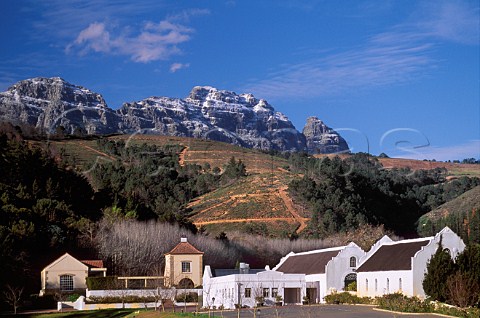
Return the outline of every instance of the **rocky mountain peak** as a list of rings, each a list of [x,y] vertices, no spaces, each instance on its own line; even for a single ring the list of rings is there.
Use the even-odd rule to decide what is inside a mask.
[[[285,115],[277,111],[265,99],[257,99],[254,95],[247,93],[241,94],[208,86],[195,86],[186,99],[163,97],[151,97],[139,101],[123,104],[121,108],[115,111],[108,107],[102,96],[83,87],[71,84],[58,77],[48,78],[39,77],[18,82],[6,91],[0,94],[0,120],[27,123],[52,134],[60,125],[69,133],[103,134],[120,133],[143,133],[211,139],[256,149],[288,151],[303,151],[307,149],[307,142],[304,134],[300,133]],[[348,149],[346,141],[316,118],[309,118],[305,131],[308,135],[311,144],[325,143],[321,149],[315,146],[309,147],[316,152],[328,151],[335,152],[339,149]]]
[[[348,152],[349,148],[347,143],[336,131],[324,124],[322,120],[319,119],[315,116],[313,116],[308,118],[303,130],[303,134],[306,138],[307,148],[308,153],[314,154],[327,153],[337,153]]]
[[[63,79],[59,77],[46,78],[42,77],[38,77],[36,78],[24,80],[17,83],[8,89],[7,93],[9,92],[16,97],[17,101],[20,98],[27,98],[40,100],[48,102],[63,102],[90,107],[99,107],[103,108],[107,107],[106,103],[101,95],[93,92],[83,87],[74,85],[67,82]],[[42,105],[47,105],[46,103],[42,103]]]

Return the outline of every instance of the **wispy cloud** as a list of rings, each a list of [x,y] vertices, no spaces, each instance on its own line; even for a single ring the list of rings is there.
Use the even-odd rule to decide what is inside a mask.
[[[421,160],[425,159],[432,160],[434,159],[438,161],[458,160],[462,160],[466,158],[471,158],[480,159],[480,140],[473,140],[463,144],[453,146],[445,147],[436,147],[432,146],[419,148],[407,153],[402,153],[394,155],[396,157],[410,159],[414,159]]]
[[[191,28],[165,20],[158,23],[149,22],[145,24],[138,34],[129,34],[125,32],[118,32],[113,28],[109,31],[107,24],[100,22],[95,22],[90,25],[79,33],[75,41],[70,44],[66,47],[66,52],[70,53],[76,51],[83,55],[92,52],[116,55],[124,55],[128,56],[135,62],[149,62],[157,60],[168,59],[172,54],[177,54],[181,51],[176,45],[190,40],[190,36],[193,31]]]
[[[393,27],[388,31],[371,36],[363,45],[340,52],[323,53],[321,57],[284,65],[277,71],[269,74],[263,79],[252,80],[242,89],[267,98],[297,98],[305,96],[314,97],[335,95],[353,89],[357,90],[407,82],[427,76],[432,68],[436,68],[439,62],[432,55],[439,40],[467,44],[478,45],[478,7],[470,9],[469,4],[458,2],[429,2],[429,6],[425,6],[419,9],[419,13],[404,23]]]
[[[174,73],[179,70],[184,69],[189,67],[191,65],[188,63],[173,63],[170,67],[170,72],[173,73]]]
[[[128,56],[135,62],[142,62],[144,63],[159,60],[164,60],[175,54],[179,54],[181,51],[178,47],[179,44],[189,41],[194,29],[186,26],[176,21],[187,21],[190,16],[209,13],[204,10],[194,10],[192,11],[186,11],[156,23],[150,21],[144,24],[142,28],[136,33],[131,33],[132,27],[124,27],[120,29],[110,26],[103,22],[94,22],[80,32],[75,40],[66,47],[66,52],[78,51],[82,55],[92,52],[116,55],[123,55]]]
[[[85,55],[95,53],[126,56],[135,62],[148,62],[167,59],[171,56],[182,52],[179,45],[190,40],[195,31],[192,27],[188,26],[191,18],[203,15],[210,14],[209,10],[192,8],[179,11],[174,9],[174,6],[163,1],[151,0],[136,2],[125,0],[119,0],[114,3],[104,0],[74,0],[67,2],[60,0],[52,0],[37,5],[42,6],[41,17],[38,21],[34,21],[35,39],[45,39],[45,34],[49,34],[48,41],[53,42],[52,46],[64,47],[66,53]],[[163,20],[151,21],[144,21],[145,14],[155,11],[174,12],[166,15]]]

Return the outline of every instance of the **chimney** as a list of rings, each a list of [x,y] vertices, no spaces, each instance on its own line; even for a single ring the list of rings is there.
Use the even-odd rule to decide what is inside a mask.
[[[187,237],[181,237],[181,243],[186,243],[187,241]]]
[[[249,264],[241,262],[239,265],[239,270],[240,274],[248,274],[249,272]]]

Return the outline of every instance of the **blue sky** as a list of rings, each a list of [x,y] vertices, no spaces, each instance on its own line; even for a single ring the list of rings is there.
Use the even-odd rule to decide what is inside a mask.
[[[28,1],[0,1],[0,91],[20,80],[38,76],[59,76],[72,83],[83,86],[102,94],[110,107],[117,108],[125,101],[136,101],[151,96],[186,97],[193,86],[208,85],[241,93],[251,92],[258,98],[264,98],[278,110],[287,115],[300,132],[308,116],[317,116],[344,136],[354,152],[369,151],[374,154],[385,152],[391,156],[443,160],[472,157],[480,158],[480,34],[479,1],[413,1],[403,0],[349,1],[255,0],[221,1],[140,1],[68,0]]]

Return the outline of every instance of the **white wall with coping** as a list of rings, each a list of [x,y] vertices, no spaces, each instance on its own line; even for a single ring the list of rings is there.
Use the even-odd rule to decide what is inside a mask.
[[[116,297],[129,296],[148,297],[156,295],[159,291],[156,289],[133,289],[111,290],[90,290],[86,289],[86,298],[95,297]],[[168,298],[173,298],[177,295],[185,293],[197,293],[200,297],[203,293],[203,289],[177,289],[173,288],[171,289],[160,289],[162,293],[166,294]]]
[[[121,304],[123,303],[99,304],[85,304],[85,296],[81,296],[74,302],[58,302],[57,307],[58,311],[62,310],[62,308],[73,308],[77,310],[88,310],[111,309],[134,308],[142,309],[147,308],[155,308],[156,306],[160,306],[160,303],[155,304],[154,302],[142,303],[127,303]]]

